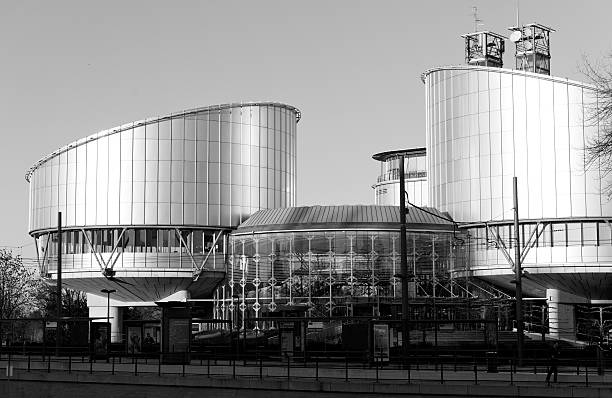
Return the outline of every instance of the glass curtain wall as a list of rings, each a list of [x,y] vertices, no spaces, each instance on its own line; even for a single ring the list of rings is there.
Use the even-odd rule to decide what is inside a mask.
[[[567,262],[575,263],[604,262],[612,261],[612,220],[596,220],[584,221],[571,219],[560,221],[545,221],[519,224],[519,234],[522,249],[530,247],[524,260],[525,265],[563,264]],[[492,225],[488,228],[480,227],[466,229],[469,236],[469,248],[473,255],[471,263],[473,268],[486,267],[495,264],[502,265],[507,268],[508,261],[498,249],[499,243],[497,236],[509,250],[515,246],[514,231],[514,226],[509,223],[499,225]]]
[[[405,178],[427,178],[426,163],[426,154],[420,154],[418,155],[406,155],[404,162]],[[380,163],[380,174],[377,179],[377,182],[380,182],[399,179],[399,159],[395,158]]]
[[[203,229],[188,229],[168,228],[164,229],[148,228],[109,228],[111,229],[71,230],[62,232],[62,266],[66,269],[99,269],[101,264],[118,268],[193,268],[193,261],[199,266],[210,252],[207,268],[224,270],[224,240],[219,238],[223,231]],[[58,238],[55,232],[38,235],[36,239],[39,259],[46,272],[57,271]]]
[[[404,161],[405,179],[405,187],[410,202],[418,206],[428,206],[428,192],[426,162],[426,156],[423,150],[423,153],[413,154],[407,154]],[[376,184],[373,185],[376,205],[399,205],[399,159],[395,158],[380,162],[380,174],[377,178]]]
[[[356,315],[379,315],[384,305],[399,304],[401,296],[399,232],[389,231],[303,231],[287,233],[265,233],[253,235],[231,235],[229,246],[227,285],[218,291],[215,315],[220,318],[241,320],[243,328],[246,318],[261,317],[283,308],[304,306],[311,317],[351,316]],[[411,275],[410,296],[432,296],[447,297],[451,295],[449,288],[441,289],[441,285],[450,286],[454,272],[465,269],[463,248],[458,245],[457,234],[440,233],[408,232],[409,271]]]

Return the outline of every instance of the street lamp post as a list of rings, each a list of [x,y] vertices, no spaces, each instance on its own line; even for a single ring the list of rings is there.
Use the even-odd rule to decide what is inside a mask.
[[[110,295],[111,293],[115,293],[117,291],[114,289],[102,289],[101,292],[107,294],[107,320],[108,334],[108,338],[106,344],[106,348],[107,354],[109,353],[110,343],[111,330],[110,319]]]
[[[56,339],[56,356],[59,356],[60,349],[62,342],[62,330],[61,326],[62,308],[62,233],[62,213],[58,211],[57,225],[58,223],[57,230],[57,288],[57,316]]]
[[[522,275],[520,242],[519,225],[518,200],[517,177],[513,177],[513,193],[514,215],[515,252],[515,261],[514,259],[515,272],[516,294],[515,293],[516,303],[517,337],[517,348],[518,364],[522,366],[523,356],[523,348],[524,342],[523,327],[522,290],[522,283],[521,279]]]
[[[403,155],[398,157],[399,167],[400,211],[400,252],[401,258],[400,265],[400,269],[402,281],[402,335],[403,333],[402,345],[403,363],[406,364],[409,352],[409,345],[408,314],[409,310],[408,289],[408,275],[407,252],[406,229],[406,218],[405,177],[405,173],[404,166],[405,158]]]

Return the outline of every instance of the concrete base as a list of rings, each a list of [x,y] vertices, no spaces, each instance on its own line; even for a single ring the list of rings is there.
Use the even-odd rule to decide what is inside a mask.
[[[562,339],[576,341],[576,325],[574,313],[574,308],[575,304],[585,304],[589,302],[586,298],[578,296],[556,289],[547,289],[546,292],[549,316],[549,334],[552,339]]]

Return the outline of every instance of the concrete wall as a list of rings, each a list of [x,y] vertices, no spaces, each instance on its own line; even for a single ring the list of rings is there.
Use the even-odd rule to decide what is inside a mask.
[[[177,397],[186,398],[208,396],[218,398],[231,397],[268,398],[301,397],[310,398],[314,396],[322,398],[354,398],[355,394],[363,398],[372,398],[384,396],[411,396],[424,397],[428,396],[463,397],[580,397],[584,396],[603,397],[612,396],[612,387],[592,387],[588,388],[572,386],[545,387],[506,385],[468,385],[428,383],[424,384],[390,383],[381,383],[352,381],[348,383],[341,381],[320,382],[314,381],[254,381],[250,379],[244,379],[168,376],[159,377],[155,375],[146,376],[69,374],[49,373],[18,373],[11,382],[3,378],[0,382],[0,397],[77,397],[85,395],[90,398],[124,397],[128,398],[139,397],[155,398]]]

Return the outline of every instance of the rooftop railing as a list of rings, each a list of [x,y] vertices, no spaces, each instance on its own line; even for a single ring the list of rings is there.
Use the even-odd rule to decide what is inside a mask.
[[[386,181],[399,180],[399,169],[393,169],[377,177],[377,183]],[[421,178],[427,178],[427,171],[406,171],[405,175],[406,179]]]

